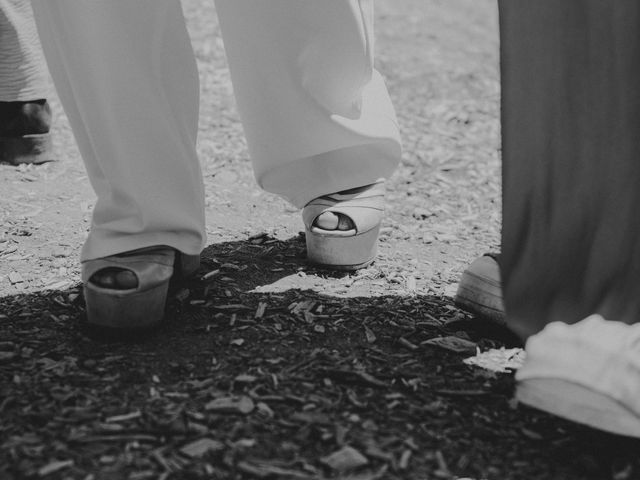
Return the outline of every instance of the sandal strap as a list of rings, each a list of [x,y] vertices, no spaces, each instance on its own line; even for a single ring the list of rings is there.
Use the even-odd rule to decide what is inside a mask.
[[[302,213],[303,221],[308,228],[312,228],[315,221],[322,213],[329,212],[343,215],[351,219],[358,234],[368,231],[379,225],[383,217],[384,207],[385,186],[383,182],[378,182],[371,185],[344,192],[340,192],[316,198],[305,206]]]
[[[108,268],[114,268],[126,270],[133,272],[139,281],[136,290],[143,291],[153,288],[168,281],[173,275],[176,256],[176,251],[168,247],[150,247],[142,249],[87,261],[82,263],[82,281],[86,284],[95,273]]]

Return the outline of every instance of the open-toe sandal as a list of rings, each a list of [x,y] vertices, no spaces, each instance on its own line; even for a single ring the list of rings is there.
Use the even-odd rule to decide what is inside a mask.
[[[376,256],[379,232],[384,210],[384,201],[385,189],[383,180],[370,185],[324,196],[314,199],[304,207],[302,215],[305,226],[308,261],[337,270],[356,270],[367,266],[372,263]],[[317,226],[317,218],[326,211],[350,219],[354,227],[349,230],[326,230]]]
[[[199,256],[185,255],[167,246],[155,246],[83,262],[82,267],[82,276],[88,323],[92,326],[114,329],[145,329],[158,324],[164,316],[165,306],[170,282],[178,277],[183,278],[195,272],[199,265]],[[96,284],[91,278],[97,273],[118,273],[124,271],[132,272],[138,284],[133,288],[109,288]]]

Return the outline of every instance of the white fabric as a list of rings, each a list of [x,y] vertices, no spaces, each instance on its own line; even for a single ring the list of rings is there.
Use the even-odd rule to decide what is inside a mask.
[[[202,180],[195,149],[198,100],[197,71],[178,0],[33,0],[33,4],[51,73],[70,120],[98,198],[91,232],[83,252],[83,260],[163,243],[189,254],[197,254],[205,243]],[[372,0],[218,0],[217,5],[239,110],[243,121],[257,181],[267,190],[281,195],[300,207],[317,196],[370,183],[393,172],[401,154],[395,114],[382,80],[373,67]]]
[[[41,52],[36,28],[29,0],[0,0],[0,101],[6,102],[15,101],[27,101],[47,98],[50,92],[45,62]]]

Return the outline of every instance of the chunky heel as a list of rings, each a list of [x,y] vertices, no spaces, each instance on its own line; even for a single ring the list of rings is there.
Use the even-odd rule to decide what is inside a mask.
[[[380,226],[379,225],[366,232],[349,236],[329,235],[315,232],[310,228],[306,228],[306,242],[309,261],[316,264],[325,265],[337,270],[355,270],[367,267],[373,262],[377,254],[377,246]]]
[[[91,325],[115,329],[130,329],[135,330],[149,328],[159,323],[163,319],[166,303],[169,283],[168,281],[146,291],[136,291],[103,289],[90,283],[84,285],[84,291],[88,320]]]
[[[14,165],[25,164],[39,164],[54,161],[52,150],[52,139],[50,133],[27,135],[16,137],[0,137],[0,162],[6,162]]]

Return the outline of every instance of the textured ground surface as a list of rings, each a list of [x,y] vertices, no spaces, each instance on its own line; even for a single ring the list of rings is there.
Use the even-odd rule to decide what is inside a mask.
[[[60,162],[33,168],[0,168],[0,478],[141,479],[153,478],[402,479],[639,479],[636,443],[592,432],[518,406],[513,400],[513,375],[491,373],[461,363],[476,350],[515,344],[505,332],[479,324],[451,304],[456,281],[469,260],[498,246],[500,217],[497,21],[493,0],[379,0],[377,13],[378,67],[386,77],[399,114],[406,150],[402,165],[390,183],[388,210],[380,245],[380,258],[373,266],[354,275],[334,275],[306,265],[299,214],[286,203],[255,188],[236,111],[212,2],[185,0],[185,7],[201,69],[203,97],[199,148],[206,178],[209,242],[199,277],[171,298],[168,319],[155,335],[126,342],[103,342],[86,333],[77,259],[94,200],[65,118],[56,100],[55,142]],[[449,338],[440,348],[430,340],[450,337],[466,340],[456,353]]]

